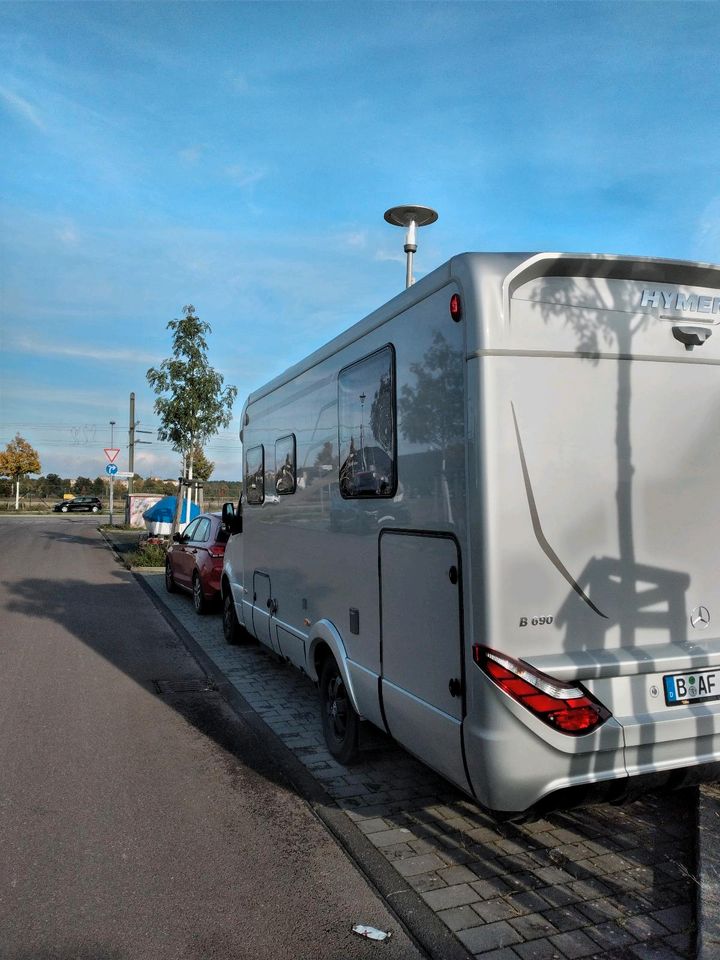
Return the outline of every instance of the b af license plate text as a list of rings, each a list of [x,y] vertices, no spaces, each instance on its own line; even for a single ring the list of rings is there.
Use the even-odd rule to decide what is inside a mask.
[[[720,670],[704,672],[697,672],[679,675],[668,675],[663,677],[665,700],[667,705],[676,705],[690,701],[699,702],[720,699]]]

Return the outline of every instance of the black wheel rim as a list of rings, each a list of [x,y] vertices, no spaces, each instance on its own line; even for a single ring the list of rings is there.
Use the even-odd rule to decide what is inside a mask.
[[[327,689],[326,716],[329,730],[336,741],[341,742],[345,739],[347,732],[348,706],[347,692],[341,677],[336,673],[329,681]]]

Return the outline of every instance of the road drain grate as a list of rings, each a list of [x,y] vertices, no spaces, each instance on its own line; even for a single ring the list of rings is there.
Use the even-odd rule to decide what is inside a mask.
[[[153,682],[157,693],[161,695],[215,691],[218,689],[216,684],[209,678],[205,677],[203,678],[180,680],[154,680]]]

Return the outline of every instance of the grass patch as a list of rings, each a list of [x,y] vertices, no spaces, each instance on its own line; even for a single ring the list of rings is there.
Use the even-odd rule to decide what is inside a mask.
[[[128,566],[145,567],[165,567],[166,551],[162,545],[155,543],[144,543],[139,545],[138,550],[125,555],[125,560]]]

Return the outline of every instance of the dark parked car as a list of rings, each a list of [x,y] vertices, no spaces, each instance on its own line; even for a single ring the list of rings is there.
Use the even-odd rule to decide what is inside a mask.
[[[166,556],[165,585],[169,593],[179,587],[192,593],[194,608],[198,614],[205,613],[209,606],[219,600],[224,553],[229,534],[219,513],[207,513],[199,516],[186,527],[182,534],[176,534]]]
[[[79,496],[69,500],[65,500],[58,503],[53,506],[53,511],[67,513],[67,512],[86,511],[94,513],[99,513],[102,509],[102,502],[98,497],[88,496]]]

